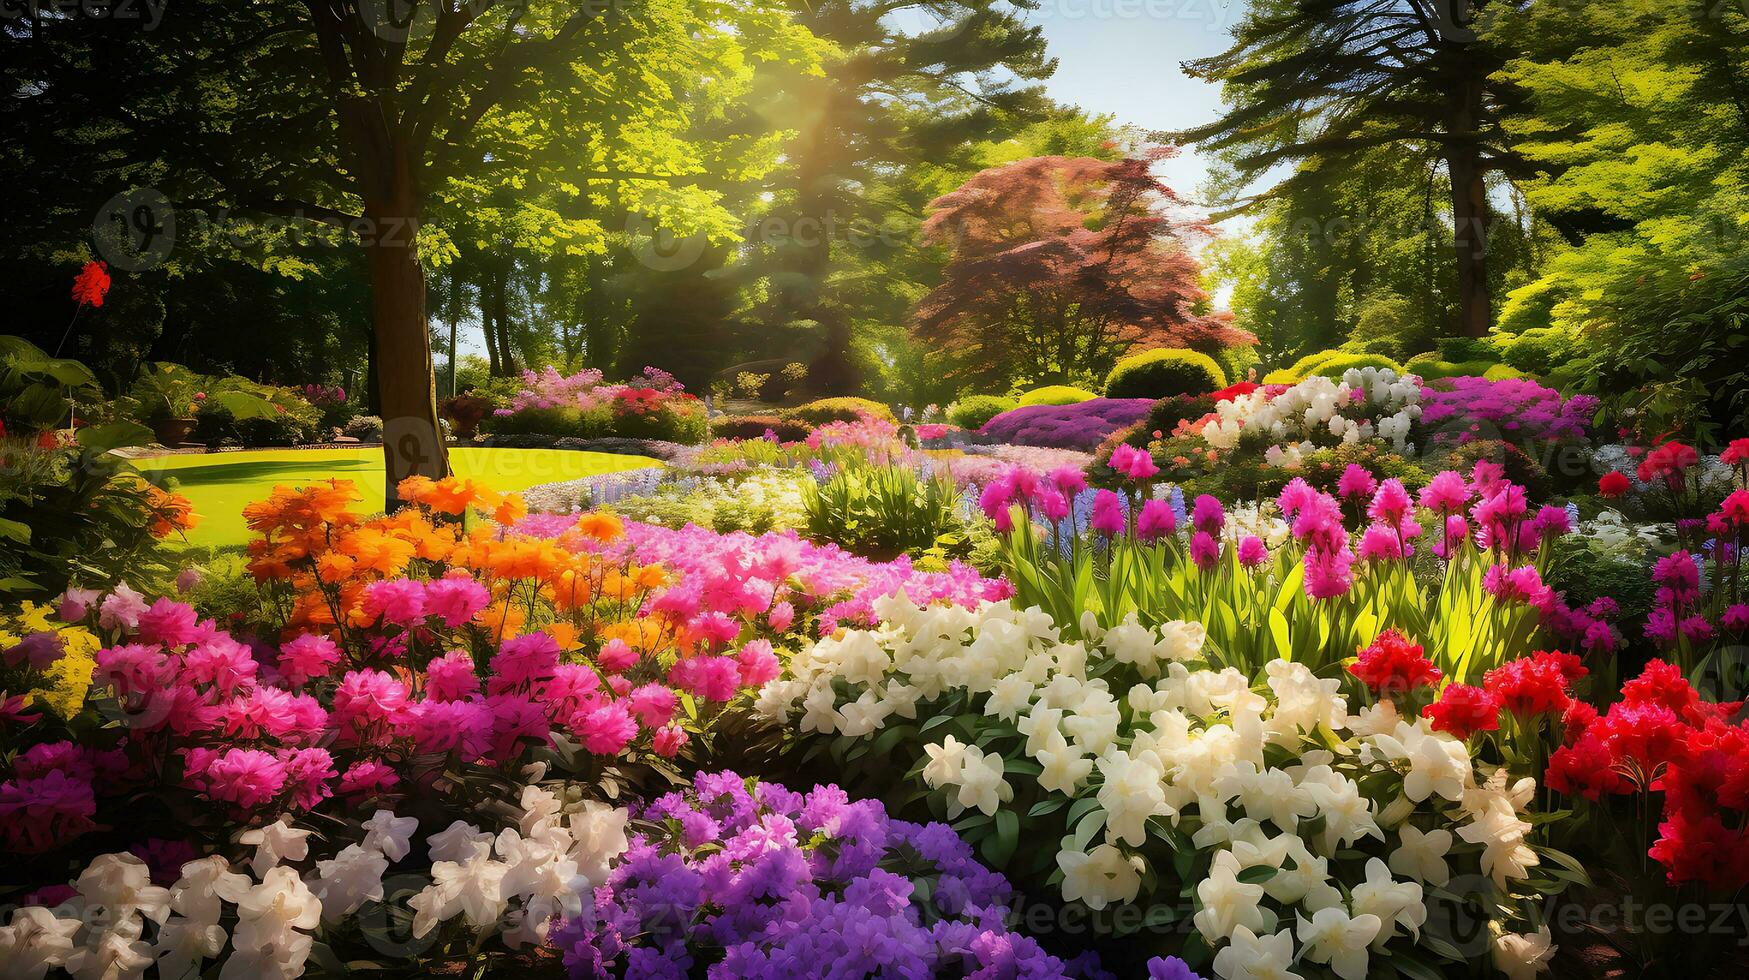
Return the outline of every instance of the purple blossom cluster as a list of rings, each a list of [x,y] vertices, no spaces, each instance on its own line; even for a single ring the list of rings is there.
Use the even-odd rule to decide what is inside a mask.
[[[1489,379],[1467,375],[1440,382],[1438,387],[1423,387],[1421,425],[1436,434],[1434,439],[1462,444],[1481,439],[1499,439],[1515,443],[1586,438],[1588,425],[1599,405],[1597,398],[1582,394],[1564,399],[1558,392],[1527,378]]]
[[[1074,404],[1057,406],[1043,405],[1025,406],[995,416],[980,429],[980,433],[1006,443],[1091,452],[1112,432],[1140,421],[1147,416],[1154,403],[1152,399],[1119,399],[1097,398]]]
[[[552,940],[572,978],[831,978],[948,976],[1017,978],[1106,977],[1090,954],[1065,963],[1005,924],[1013,892],[1004,877],[983,867],[951,827],[937,823],[923,825],[892,819],[877,801],[851,801],[837,786],[819,786],[804,794],[725,772],[699,776],[694,791],[664,795],[635,815],[648,829],[631,837],[629,849],[595,896],[594,907],[554,931]]]

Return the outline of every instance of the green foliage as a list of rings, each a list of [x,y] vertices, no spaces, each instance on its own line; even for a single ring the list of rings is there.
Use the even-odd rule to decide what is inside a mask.
[[[140,476],[128,463],[104,450],[75,447],[45,449],[21,440],[5,440],[2,448],[9,465],[0,470],[0,594],[39,598],[56,594],[71,584],[102,588],[124,579],[139,588],[165,582],[169,574],[158,553],[155,531],[169,533],[167,521],[180,524],[168,498]]]
[[[1531,328],[1519,334],[1495,334],[1496,345],[1501,349],[1503,363],[1529,375],[1546,376],[1580,355],[1582,345],[1571,332],[1562,328],[1549,326]]]
[[[779,441],[790,442],[805,439],[811,430],[811,426],[792,418],[776,415],[745,415],[741,416],[724,416],[713,419],[710,424],[711,435],[718,438],[748,440],[763,440],[768,431],[775,433]]]
[[[1229,384],[1245,381],[1251,369],[1261,363],[1257,345],[1235,345],[1219,349],[1212,355],[1220,366]]]
[[[101,399],[102,391],[91,371],[76,360],[51,357],[31,343],[17,336],[0,336],[0,404],[6,424],[19,431],[44,431],[69,426],[77,405],[82,402],[90,404]]]
[[[1128,356],[1118,361],[1106,378],[1105,395],[1110,398],[1162,398],[1185,394],[1199,394],[1212,392],[1227,386],[1229,379],[1214,358],[1197,351],[1181,349],[1160,348]]]
[[[1063,385],[1051,385],[1028,390],[1020,395],[1017,402],[1017,407],[1024,407],[1036,405],[1047,405],[1056,406],[1074,404],[1099,397],[1094,393],[1078,387]]]
[[[742,476],[727,478],[705,478],[685,483],[662,483],[650,494],[622,498],[612,503],[609,509],[628,519],[679,529],[690,523],[722,533],[741,531],[753,534],[802,528],[808,517],[803,505],[804,488],[814,482],[805,470],[762,467]]]
[[[853,421],[866,416],[896,423],[895,416],[887,405],[866,398],[852,397],[832,397],[816,400],[790,409],[786,414],[810,425],[818,425],[835,421]]]
[[[1354,324],[1349,333],[1347,348],[1386,356],[1399,361],[1430,349],[1434,341],[1431,324],[1412,300],[1395,292],[1374,291],[1358,304]]]
[[[1468,474],[1477,461],[1485,459],[1504,467],[1507,479],[1524,487],[1531,500],[1547,499],[1552,489],[1552,482],[1547,471],[1541,463],[1510,443],[1497,440],[1476,440],[1458,446],[1429,462],[1437,468],[1452,469]]]
[[[958,494],[952,482],[940,476],[924,478],[911,466],[890,464],[869,466],[843,466],[824,483],[803,487],[803,505],[807,515],[806,534],[817,541],[835,543],[853,552],[872,558],[889,559],[903,553],[915,557],[930,553],[949,555],[963,553],[967,544],[956,510]]]
[[[1464,376],[1485,376],[1490,369],[1497,366],[1496,362],[1484,360],[1479,361],[1457,362],[1441,359],[1438,354],[1428,353],[1410,359],[1404,366],[1406,372],[1418,375],[1425,381],[1431,381]]]
[[[968,430],[976,430],[996,416],[1017,407],[1018,403],[1016,399],[1004,396],[988,395],[968,395],[955,400],[946,410],[947,422]]]
[[[1292,384],[1311,376],[1318,375],[1339,379],[1347,370],[1370,367],[1387,368],[1402,374],[1406,368],[1389,357],[1378,354],[1350,351],[1339,348],[1332,348],[1313,352],[1302,357],[1290,367],[1271,372],[1265,376],[1265,384]]]
[[[572,406],[526,408],[505,416],[494,415],[486,419],[483,428],[493,434],[541,435],[557,438],[623,438],[648,439],[690,444],[702,442],[707,436],[709,426],[701,402],[669,398],[659,407],[646,412],[617,411],[613,405],[603,405],[584,410]]]

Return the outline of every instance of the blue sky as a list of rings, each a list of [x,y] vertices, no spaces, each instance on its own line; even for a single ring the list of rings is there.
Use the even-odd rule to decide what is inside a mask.
[[[1214,119],[1220,108],[1218,87],[1187,77],[1178,66],[1184,61],[1220,52],[1230,44],[1230,27],[1243,12],[1243,0],[1043,0],[1030,19],[1043,27],[1051,55],[1059,60],[1057,72],[1045,85],[1052,97],[1148,130],[1180,129]],[[1194,196],[1207,167],[1192,151],[1162,165],[1157,172],[1180,194]]]

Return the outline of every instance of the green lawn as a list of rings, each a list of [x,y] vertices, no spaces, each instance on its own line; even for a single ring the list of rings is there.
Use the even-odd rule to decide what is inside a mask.
[[[176,455],[135,459],[132,463],[149,478],[188,496],[201,520],[188,537],[189,547],[220,548],[245,544],[249,535],[240,513],[245,504],[265,498],[275,485],[300,486],[332,476],[355,481],[362,495],[361,508],[379,508],[384,495],[383,453],[379,446],[353,449],[267,450],[212,454]],[[455,474],[476,479],[499,491],[518,491],[540,484],[660,464],[654,460],[637,456],[535,449],[452,448],[449,455]]]

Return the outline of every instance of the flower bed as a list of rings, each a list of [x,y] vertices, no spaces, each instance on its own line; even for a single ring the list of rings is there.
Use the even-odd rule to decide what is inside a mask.
[[[1093,398],[1065,405],[1036,404],[1023,406],[1000,414],[989,420],[978,430],[981,434],[1003,442],[1032,446],[1091,452],[1108,434],[1145,418],[1153,403],[1152,399],[1121,399]]]

